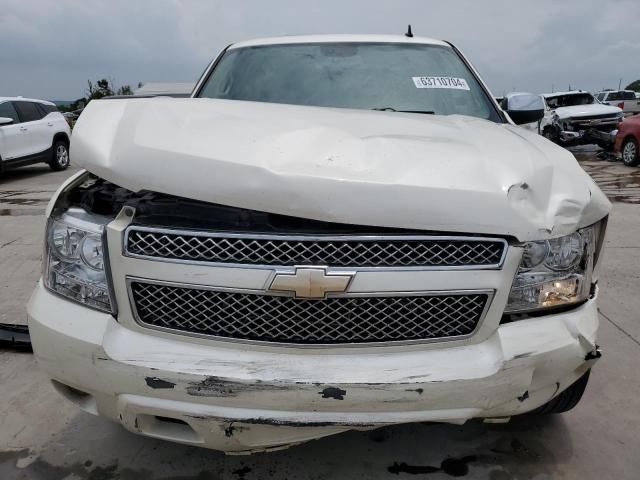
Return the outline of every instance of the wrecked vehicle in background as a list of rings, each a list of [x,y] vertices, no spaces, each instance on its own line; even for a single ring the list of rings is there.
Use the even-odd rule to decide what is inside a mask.
[[[544,117],[537,126],[538,132],[553,142],[565,147],[590,144],[596,144],[607,151],[612,148],[617,125],[624,117],[623,111],[617,107],[599,103],[589,92],[578,90],[579,91],[561,92],[542,95],[546,104]]]
[[[142,435],[236,453],[276,449],[352,429],[365,430],[393,424],[430,421],[462,423],[474,417],[502,421],[525,412],[556,413],[572,409],[581,397],[598,356],[597,271],[610,204],[569,152],[513,124],[535,122],[544,110],[539,95],[507,95],[503,112],[462,54],[448,42],[415,37],[336,35],[268,39],[232,44],[210,65],[189,99],[164,98],[95,100],[88,105],[73,132],[73,161],[86,169],[62,185],[48,207],[43,277],[29,302],[28,313],[35,356],[59,392],[86,412],[103,415]]]

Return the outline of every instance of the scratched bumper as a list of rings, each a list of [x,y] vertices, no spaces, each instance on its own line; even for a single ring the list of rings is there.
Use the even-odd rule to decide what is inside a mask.
[[[120,325],[110,316],[55,297],[39,285],[29,304],[30,329],[36,358],[62,394],[88,412],[109,417],[131,431],[153,437],[238,453],[278,448],[351,429],[369,429],[390,424],[429,421],[462,423],[471,418],[509,416],[536,408],[573,383],[594,361],[584,359],[595,346],[598,318],[594,299],[571,312],[505,324],[480,343],[449,347],[446,343],[417,346],[324,349],[266,348],[221,342],[202,345],[185,337],[165,338],[134,331]]]

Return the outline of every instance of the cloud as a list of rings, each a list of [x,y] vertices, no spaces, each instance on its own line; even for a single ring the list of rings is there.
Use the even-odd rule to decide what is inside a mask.
[[[593,90],[603,87],[616,87],[620,77],[625,84],[640,77],[639,51],[640,30],[632,26],[640,17],[640,2],[633,0],[612,1],[604,5],[593,0],[550,1],[483,1],[459,0],[455,2],[416,0],[389,1],[333,0],[314,2],[274,0],[212,1],[160,0],[116,1],[76,0],[0,0],[0,95],[22,95],[53,99],[73,99],[84,95],[87,79],[112,78],[119,84],[135,84],[139,81],[194,81],[217,52],[229,43],[254,37],[309,33],[404,33],[407,23],[413,23],[414,34],[451,40],[464,51],[497,95],[515,89],[541,92],[570,85]]]

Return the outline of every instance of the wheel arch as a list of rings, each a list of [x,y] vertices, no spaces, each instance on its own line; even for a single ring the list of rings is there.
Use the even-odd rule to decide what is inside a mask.
[[[56,142],[57,141],[61,140],[64,141],[69,147],[70,141],[69,137],[66,132],[59,132],[54,135],[52,142],[52,147]]]

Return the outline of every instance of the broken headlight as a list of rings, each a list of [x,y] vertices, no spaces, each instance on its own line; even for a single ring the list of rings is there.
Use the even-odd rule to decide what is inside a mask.
[[[96,309],[112,313],[113,307],[105,265],[105,225],[112,219],[102,216],[91,214],[80,208],[70,208],[60,215],[50,218],[47,225],[43,281],[46,288],[66,298]]]
[[[523,256],[509,295],[505,313],[518,313],[576,304],[586,300],[590,294],[594,268],[600,248],[603,230],[603,221],[566,236],[548,240],[528,242],[524,247]]]

